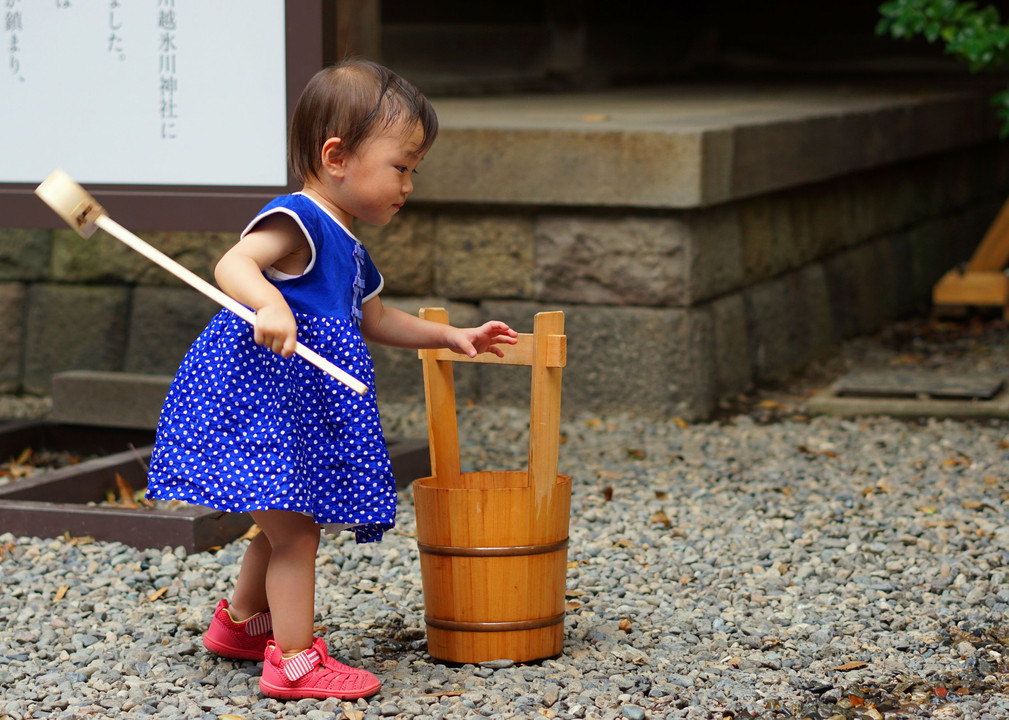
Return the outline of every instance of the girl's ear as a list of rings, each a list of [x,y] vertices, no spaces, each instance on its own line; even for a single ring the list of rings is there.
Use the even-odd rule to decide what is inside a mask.
[[[342,148],[342,140],[338,137],[331,137],[325,141],[322,148],[321,157],[322,168],[323,172],[335,177],[343,177],[346,163],[346,158]]]

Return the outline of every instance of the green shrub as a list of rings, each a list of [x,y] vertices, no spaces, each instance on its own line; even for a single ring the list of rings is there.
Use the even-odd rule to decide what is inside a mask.
[[[881,17],[876,29],[877,34],[908,40],[921,36],[930,43],[942,42],[945,46],[945,52],[966,63],[972,73],[1009,67],[1009,26],[1003,23],[997,8],[993,5],[979,8],[976,3],[956,0],[890,0],[879,5]],[[1000,133],[1003,138],[1009,136],[1009,88],[997,93],[992,100],[1002,124]]]

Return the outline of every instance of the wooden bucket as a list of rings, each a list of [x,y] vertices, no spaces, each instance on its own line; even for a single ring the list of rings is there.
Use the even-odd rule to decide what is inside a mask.
[[[441,351],[420,351],[425,363],[425,381],[433,475],[413,482],[429,655],[448,662],[475,663],[497,659],[525,662],[558,655],[562,651],[571,479],[556,472],[559,429],[560,371],[566,359],[562,313],[539,313],[533,335],[520,336],[518,345],[507,348],[504,360],[491,355],[472,359]],[[460,472],[454,391],[451,362],[519,363],[533,367],[529,471]],[[425,318],[448,323],[447,313],[439,309],[424,309],[420,314]]]

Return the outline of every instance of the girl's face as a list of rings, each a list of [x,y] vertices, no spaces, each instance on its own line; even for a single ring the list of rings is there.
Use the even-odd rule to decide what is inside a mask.
[[[423,140],[423,130],[418,124],[408,129],[400,125],[394,126],[365,141],[354,155],[345,158],[343,165],[343,179],[337,206],[353,218],[375,225],[386,225],[405,203],[413,188],[412,176],[424,155],[419,149]]]

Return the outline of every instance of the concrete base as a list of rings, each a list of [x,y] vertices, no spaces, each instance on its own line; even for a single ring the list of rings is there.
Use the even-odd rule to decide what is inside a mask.
[[[423,306],[445,306],[461,325],[501,317],[528,333],[536,311],[564,310],[567,316],[569,363],[565,371],[564,412],[626,410],[660,416],[704,417],[724,398],[785,377],[827,354],[841,341],[928,307],[934,282],[971,255],[1009,193],[1009,146],[999,143],[987,88],[893,88],[826,85],[684,85],[587,93],[434,100],[443,130],[426,158],[408,207],[385,227],[354,226],[386,280],[383,302],[413,312]],[[216,308],[110,237],[82,241],[73,231],[0,231],[0,389],[45,394],[55,373],[79,369],[172,375],[186,350]],[[202,276],[211,279],[214,262],[237,237],[210,233],[152,232],[131,228]],[[380,400],[423,402],[422,372],[415,352],[374,347]],[[476,369],[456,379],[460,400],[520,406],[528,402],[528,381],[521,374]]]
[[[892,397],[854,397],[842,394],[843,380],[809,398],[806,405],[807,411],[813,414],[836,416],[888,416],[900,418],[923,418],[927,417],[964,419],[1009,418],[1009,390],[1003,390],[990,399],[941,399],[929,397],[912,398]]]

